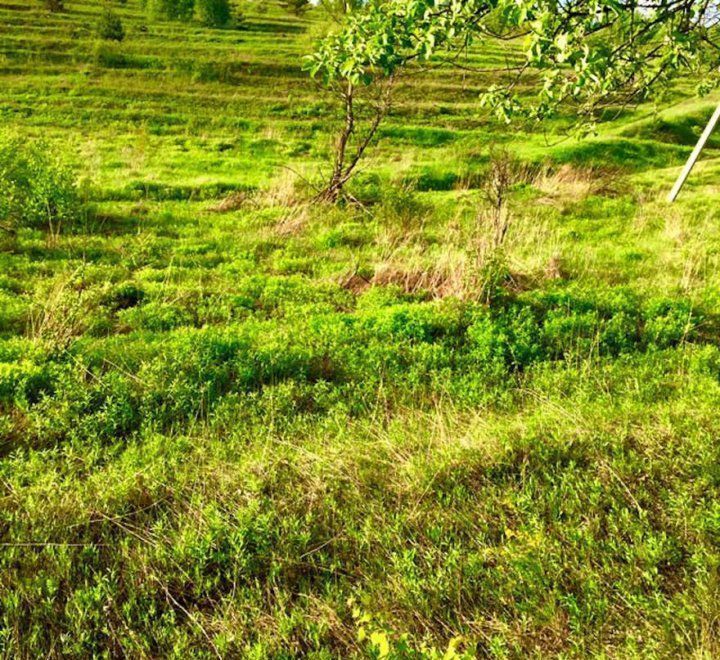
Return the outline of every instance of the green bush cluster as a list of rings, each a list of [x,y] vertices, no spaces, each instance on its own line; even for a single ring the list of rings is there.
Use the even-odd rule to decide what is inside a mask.
[[[65,10],[64,0],[44,0],[44,5],[49,11],[54,12],[60,12]]]
[[[125,36],[125,32],[121,18],[113,11],[110,5],[106,5],[99,20],[97,29],[99,37],[104,40],[111,41],[115,41],[119,42],[124,40]]]
[[[172,20],[189,20],[193,17],[194,7],[194,0],[146,0],[146,7],[151,16],[155,18],[162,18]]]
[[[91,334],[115,333],[114,323],[138,332],[133,338],[118,336],[77,341],[70,354],[8,363],[0,374],[0,404],[8,414],[19,405],[26,439],[35,444],[94,438],[109,442],[146,431],[166,432],[195,420],[212,418],[225,400],[245,401],[246,413],[261,411],[266,390],[287,384],[285,405],[295,414],[329,414],[333,409],[360,416],[384,382],[396,401],[418,402],[444,390],[460,405],[473,405],[497,398],[512,382],[512,377],[544,362],[600,359],[674,347],[684,341],[697,341],[701,317],[686,304],[664,300],[642,303],[629,293],[615,293],[601,301],[564,294],[530,296],[526,301],[511,300],[493,309],[455,302],[417,303],[381,298],[348,315],[311,299],[303,306],[297,287],[279,288],[258,279],[237,302],[247,319],[240,325],[210,326],[198,322],[198,301],[189,299],[185,308],[147,299],[146,293],[129,283],[118,285],[100,300],[104,316],[89,324]]]
[[[188,21],[195,17],[204,24],[213,27],[224,27],[229,23],[232,15],[232,10],[229,0],[146,0],[146,7],[152,17],[171,20]]]
[[[237,338],[231,332],[177,335],[164,347],[124,338],[113,346],[86,346],[91,381],[103,381],[84,401],[85,426],[57,451],[13,452],[0,473],[10,493],[0,516],[8,538],[37,540],[37,547],[8,546],[0,557],[6,590],[0,590],[5,635],[0,638],[2,651],[56,649],[69,656],[100,655],[108,648],[190,656],[205,655],[210,643],[221,655],[264,657],[348,649],[356,641],[348,596],[359,597],[391,640],[432,638],[445,647],[447,617],[473,655],[528,655],[533,649],[602,648],[606,627],[613,627],[612,644],[631,649],[646,639],[648,617],[653,620],[653,645],[683,655],[689,633],[715,604],[714,574],[718,559],[717,450],[711,443],[720,351],[713,345],[692,350],[690,365],[675,351],[597,365],[593,372],[608,391],[598,392],[583,379],[583,365],[549,364],[528,383],[546,405],[534,401],[504,417],[486,408],[457,428],[462,416],[436,417],[416,406],[405,416],[401,409],[383,411],[383,423],[354,420],[338,413],[312,416],[289,404],[299,393],[283,376],[298,378],[305,368],[298,341],[285,356],[255,353],[261,368],[248,361],[251,334]],[[457,311],[388,307],[364,320],[386,335],[425,345],[440,341],[463,327]],[[144,416],[179,415],[165,407],[170,399],[195,415],[237,377],[251,383],[273,359],[275,376],[260,393],[225,394],[225,404],[209,412],[209,425],[173,425],[167,435],[150,426],[134,440],[123,435]],[[167,350],[168,366],[112,373],[100,356],[120,366],[123,353],[143,364],[155,360],[158,350]],[[1,382],[35,387],[44,396],[46,379],[26,364]],[[157,399],[140,410],[126,403],[149,381]],[[462,617],[494,616],[491,636],[479,635]],[[48,427],[69,408],[64,395],[44,411]],[[334,627],[316,621],[317,604],[332,608]],[[618,411],[611,402],[621,394],[625,403],[653,402],[648,411],[639,406]],[[689,391],[674,379],[689,368],[699,378]],[[23,354],[18,342],[0,350],[4,358]],[[529,317],[519,312],[507,326],[523,328]],[[313,384],[315,401],[329,389],[320,379]],[[511,626],[520,614],[526,617],[522,635]],[[327,339],[341,331],[324,330]]]
[[[0,140],[0,223],[4,229],[14,231],[21,228],[32,228],[47,229],[57,232],[60,228],[78,220],[83,212],[81,200],[73,171],[44,144],[29,142],[18,137]]]
[[[195,14],[199,21],[206,25],[216,27],[221,27],[225,26],[230,22],[231,16],[231,7],[228,0],[195,0]]]

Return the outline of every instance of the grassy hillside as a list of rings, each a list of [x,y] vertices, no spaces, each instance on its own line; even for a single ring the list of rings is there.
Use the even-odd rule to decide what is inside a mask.
[[[31,0],[0,2],[0,132],[63,155],[83,182],[92,211],[55,235],[35,228],[0,234],[0,652],[7,657],[415,657],[492,656],[717,656],[720,652],[720,443],[720,303],[717,139],[675,207],[661,201],[714,105],[679,88],[658,107],[644,107],[602,125],[597,136],[580,142],[561,134],[561,121],[547,127],[500,127],[482,114],[476,99],[493,77],[450,67],[414,72],[402,82],[396,105],[354,188],[365,207],[311,205],[306,182],[328,168],[334,105],[301,70],[301,59],[327,24],[316,11],[297,19],[275,2],[245,3],[242,30],[149,21],[137,0],[115,5],[128,35],[120,45],[97,41],[98,2],[69,0],[66,12],[51,14]],[[500,144],[517,157],[504,243],[490,246],[494,219],[483,194]],[[513,51],[482,47],[469,58],[481,67],[501,66]]]

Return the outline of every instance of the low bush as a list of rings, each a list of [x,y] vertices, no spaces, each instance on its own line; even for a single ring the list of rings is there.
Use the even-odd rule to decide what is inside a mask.
[[[426,166],[413,169],[404,176],[401,182],[403,186],[420,192],[439,191],[447,191],[455,189],[462,180],[461,174],[453,170],[447,170],[436,167],[428,167]]]
[[[195,0],[146,0],[146,7],[151,17],[158,19],[176,20],[187,21],[193,18]]]
[[[317,300],[298,303],[276,316],[270,307],[301,297],[300,277],[296,285],[278,289],[279,280],[259,281],[224,316],[240,316],[242,323],[200,327],[196,302],[185,308],[179,303],[144,302],[145,293],[128,282],[106,291],[98,300],[108,314],[108,323],[118,323],[134,335],[120,339],[99,328],[72,335],[64,344],[73,355],[55,352],[6,370],[2,383],[2,400],[23,402],[24,414],[17,429],[30,442],[48,443],[65,439],[92,437],[108,441],[150,429],[166,432],[194,421],[210,419],[229,402],[246,413],[268,388],[285,387],[287,408],[323,415],[336,406],[353,415],[362,415],[380,387],[398,403],[416,404],[440,390],[451,393],[458,405],[476,405],[503,395],[511,381],[544,365],[603,360],[673,349],[684,341],[698,342],[702,318],[680,302],[652,301],[644,305],[630,294],[619,293],[599,301],[567,293],[507,300],[491,307],[454,301],[415,302],[369,295],[354,313],[337,312]]]
[[[125,37],[125,31],[120,17],[109,7],[106,7],[101,16],[97,28],[98,32],[98,36],[102,39],[110,41],[123,41]]]
[[[231,9],[229,0],[195,0],[195,14],[199,21],[208,26],[213,27],[224,27],[230,22],[231,16]]]
[[[0,141],[0,224],[7,231],[15,231],[20,228],[33,228],[49,230],[54,233],[59,232],[60,228],[78,219],[82,213],[82,205],[73,170],[42,143],[29,143],[18,137]]]
[[[210,27],[226,27],[232,18],[232,8],[229,0],[146,0],[145,6],[151,17],[157,19],[175,20],[187,22],[195,18],[202,23]],[[237,14],[238,21],[242,21],[242,14]]]
[[[390,193],[383,195],[381,206],[378,210],[378,215],[382,221],[397,229],[407,232],[419,229],[430,214],[431,208],[422,202],[412,190],[406,187],[392,188]]]
[[[312,6],[310,0],[286,0],[280,3],[286,10],[292,13],[297,16],[301,16],[305,14]]]
[[[36,403],[44,394],[52,393],[53,371],[53,366],[49,364],[38,365],[30,361],[8,363],[0,362],[0,409],[14,402],[28,404]]]
[[[123,69],[131,67],[133,63],[132,59],[128,57],[117,48],[115,44],[103,41],[98,41],[95,47],[93,55],[95,63],[99,66],[111,69]]]

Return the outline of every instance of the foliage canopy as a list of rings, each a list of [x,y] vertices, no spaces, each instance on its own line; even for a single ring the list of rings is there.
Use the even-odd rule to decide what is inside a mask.
[[[504,121],[520,114],[540,119],[556,110],[561,103],[573,102],[583,115],[592,115],[609,106],[621,106],[645,99],[651,92],[689,68],[706,72],[702,86],[705,90],[716,84],[720,51],[712,39],[719,16],[716,3],[693,0],[393,0],[375,0],[362,12],[350,16],[342,29],[324,40],[311,58],[310,70],[328,84],[341,80],[368,84],[379,78],[393,75],[413,60],[425,61],[442,51],[458,52],[477,40],[523,38],[522,59],[510,68],[510,80],[489,89],[484,98]],[[531,101],[520,94],[519,80],[532,71],[540,78]]]

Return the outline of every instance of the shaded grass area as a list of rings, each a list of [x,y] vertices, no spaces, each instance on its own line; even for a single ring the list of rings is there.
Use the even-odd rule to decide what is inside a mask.
[[[712,148],[680,205],[671,208],[658,201],[707,117],[708,102],[681,101],[660,113],[628,112],[582,143],[562,135],[563,118],[545,127],[500,128],[478,112],[477,96],[495,77],[451,69],[413,72],[404,82],[378,145],[352,188],[365,208],[302,205],[308,186],[284,166],[312,179],[327,164],[333,103],[304,76],[300,59],[323,28],[316,14],[295,18],[277,3],[247,3],[243,29],[210,30],[191,24],[151,23],[135,0],[117,6],[128,36],[121,45],[97,44],[93,27],[101,6],[70,0],[64,13],[49,14],[36,5],[0,2],[0,117],[3,132],[44,140],[74,163],[88,190],[93,213],[56,236],[28,228],[0,238],[0,648],[8,657],[382,657],[441,657],[455,637],[459,653],[494,657],[636,655],[715,657],[718,648],[718,401],[720,393],[717,167]],[[508,193],[509,229],[492,272],[483,261],[491,228],[482,193],[496,146],[504,145],[523,159],[524,175]],[[470,52],[470,62],[487,69],[514,57],[513,45]]]
[[[591,655],[606,647],[627,653],[689,649],[716,650],[717,451],[713,444],[717,398],[717,350],[659,352],[648,358],[534,370],[522,380],[522,393],[504,410],[462,411],[441,396],[435,409],[386,409],[379,418],[349,420],[341,408],[324,416],[287,414],[292,388],[279,384],[173,436],[147,433],[136,440],[90,449],[87,444],[67,443],[62,453],[20,454],[4,462],[8,529],[14,538],[41,539],[38,546],[7,548],[3,581],[13,586],[14,599],[6,601],[5,616],[22,628],[25,643],[35,648],[51,647],[61,631],[76,630],[60,647],[64,653],[83,655],[113,648],[117,654],[197,653],[209,646],[206,632],[221,654],[343,654],[369,651],[356,637],[346,597],[355,594],[378,628],[395,640],[400,633],[439,640],[460,632],[469,638],[468,650],[497,655],[551,654],[562,651]]]

